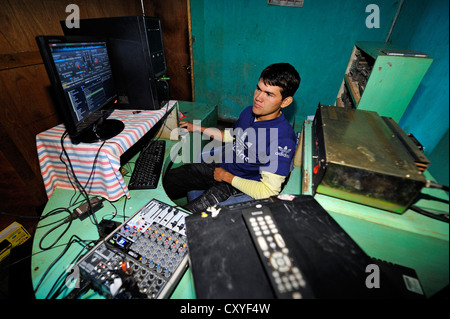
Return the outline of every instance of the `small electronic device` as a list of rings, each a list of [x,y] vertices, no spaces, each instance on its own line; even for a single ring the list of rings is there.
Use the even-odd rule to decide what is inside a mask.
[[[9,255],[11,249],[17,246],[22,244],[30,238],[30,235],[26,229],[20,224],[16,222],[14,222],[6,228],[0,232],[0,261]]]
[[[7,257],[10,253],[10,250],[12,246],[8,239],[4,239],[0,241],[0,261]]]
[[[94,197],[94,198],[89,199],[90,204],[87,201],[76,208],[74,210],[72,215],[71,213],[71,217],[81,218],[79,220],[83,220],[103,207],[103,199],[98,197]]]
[[[142,208],[112,232],[77,263],[82,278],[90,282],[93,289],[108,298],[139,299],[160,299],[169,297],[188,265],[188,253],[185,231],[185,221],[186,213],[168,204],[153,199]]]
[[[48,36],[37,36],[36,40],[55,95],[58,110],[64,122],[67,131],[73,143],[85,142],[90,143],[108,139],[120,133],[124,129],[124,125],[120,120],[106,119],[115,105],[117,94],[109,59],[107,43],[96,38],[80,37]]]

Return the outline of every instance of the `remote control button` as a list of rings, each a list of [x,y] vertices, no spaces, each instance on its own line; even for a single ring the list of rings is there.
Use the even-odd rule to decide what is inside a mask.
[[[257,240],[259,245],[263,251],[264,251],[268,250],[268,246],[266,241],[265,241],[264,237],[261,236],[260,238],[259,236]]]
[[[295,299],[302,299],[302,294],[301,296],[300,292],[295,292],[292,294],[292,298]]]
[[[279,233],[278,233],[274,235],[274,238],[277,244],[280,248],[285,248],[286,246],[286,245],[283,238],[282,237]]]

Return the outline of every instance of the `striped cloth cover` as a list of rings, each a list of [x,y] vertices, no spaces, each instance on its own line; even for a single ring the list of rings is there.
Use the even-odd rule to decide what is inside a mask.
[[[68,135],[64,140],[64,147],[68,155],[77,179],[89,194],[99,196],[114,201],[125,195],[129,198],[130,194],[126,184],[120,171],[120,156],[133,145],[143,136],[175,105],[176,101],[169,101],[161,110],[145,110],[135,114],[133,110],[115,110],[108,118],[121,120],[125,125],[124,130],[118,135],[104,142],[72,144]],[[61,138],[65,130],[65,126],[61,124],[39,134],[36,136],[37,150],[41,172],[48,198],[50,198],[55,188],[73,189],[75,187],[74,178],[69,168],[69,162],[62,151]]]

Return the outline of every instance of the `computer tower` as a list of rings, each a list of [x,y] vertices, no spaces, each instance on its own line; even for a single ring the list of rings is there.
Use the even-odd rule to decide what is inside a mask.
[[[116,17],[89,19],[80,19],[79,28],[68,28],[64,20],[60,22],[65,35],[92,36],[104,38],[108,41],[110,58],[119,98],[119,108],[140,109],[159,109],[162,102],[169,99],[169,87],[164,78],[167,72],[160,20],[154,17],[138,16],[127,16],[125,17]]]

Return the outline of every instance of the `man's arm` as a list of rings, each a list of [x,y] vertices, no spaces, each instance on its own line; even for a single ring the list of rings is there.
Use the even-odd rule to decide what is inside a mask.
[[[261,175],[261,180],[257,181],[246,179],[236,176],[222,168],[216,168],[214,174],[214,180],[221,182],[226,182],[248,195],[256,199],[266,198],[274,195],[278,195],[281,190],[281,187],[286,177],[272,173],[262,171]]]
[[[205,134],[217,140],[223,141],[224,139],[224,131],[216,128],[213,128],[205,127],[185,121],[180,121],[179,124],[180,127],[186,128],[188,132],[200,132]]]

